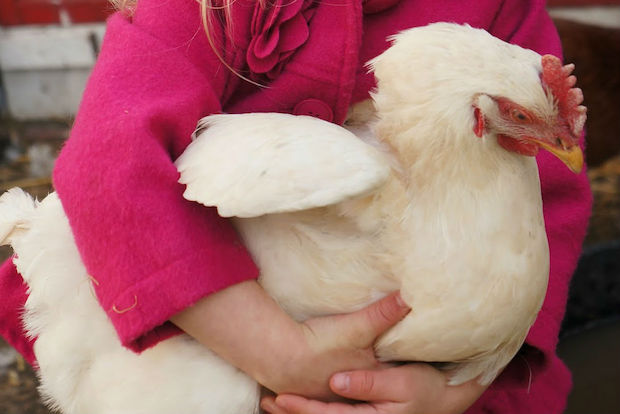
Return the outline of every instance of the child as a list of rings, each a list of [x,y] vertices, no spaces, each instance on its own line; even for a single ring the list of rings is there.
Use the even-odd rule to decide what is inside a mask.
[[[520,0],[460,2],[425,0],[300,0],[197,2],[189,0],[139,0],[132,16],[115,15],[110,19],[101,54],[91,77],[71,135],[57,163],[53,181],[63,203],[86,267],[94,279],[97,295],[124,345],[139,353],[182,329],[277,393],[293,393],[312,398],[331,398],[326,384],[332,372],[348,371],[330,378],[331,390],[345,397],[371,402],[361,407],[339,403],[330,405],[289,395],[265,399],[262,406],[274,413],[346,413],[359,410],[399,413],[460,413],[473,403],[469,413],[561,413],[570,385],[570,374],[554,353],[569,280],[578,256],[587,221],[590,199],[586,175],[574,176],[544,153],[539,158],[545,213],[551,253],[551,273],[547,299],[522,351],[475,404],[484,389],[473,382],[458,388],[446,387],[441,373],[423,363],[370,371],[378,365],[368,353],[371,340],[357,341],[348,326],[361,323],[376,307],[345,317],[319,318],[299,326],[282,313],[255,282],[258,271],[230,225],[212,210],[184,200],[173,161],[183,151],[199,118],[214,112],[283,112],[315,116],[342,124],[350,105],[366,98],[375,81],[362,65],[388,47],[387,36],[407,28],[437,21],[451,21],[484,28],[497,37],[545,53],[560,55],[559,40],[541,0]],[[394,295],[378,305],[389,309],[386,321],[370,332],[375,336],[404,314]],[[6,265],[2,283],[15,284],[16,277]],[[12,325],[13,340],[24,347]]]

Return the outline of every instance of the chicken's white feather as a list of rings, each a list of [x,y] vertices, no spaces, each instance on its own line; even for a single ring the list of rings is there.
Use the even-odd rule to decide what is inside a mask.
[[[25,327],[31,337],[37,337],[34,348],[37,359],[41,395],[50,407],[71,414],[148,414],[155,413],[166,414],[178,412],[235,414],[240,413],[258,413],[259,388],[255,382],[196,342],[184,336],[170,339],[138,355],[122,346],[111,323],[95,298],[89,277],[79,255],[67,220],[58,197],[53,193],[36,206],[32,199],[20,190],[12,190],[0,197],[0,226],[18,222],[24,230],[11,240],[12,246],[20,254],[14,260],[19,272],[28,283],[29,296],[25,305]]]
[[[19,188],[11,188],[0,196],[0,245],[10,244],[14,242],[15,238],[19,238],[18,234],[28,229],[30,217],[34,212],[36,207],[36,202],[27,194]]]
[[[222,217],[256,217],[261,215],[308,209],[333,204],[368,191],[380,184],[387,178],[390,168],[389,161],[381,152],[363,143],[353,134],[341,127],[317,118],[276,113],[256,113],[239,115],[212,115],[201,120],[195,139],[175,163],[181,175],[179,181],[187,186],[184,195],[186,199],[208,206],[217,206],[218,212]]]

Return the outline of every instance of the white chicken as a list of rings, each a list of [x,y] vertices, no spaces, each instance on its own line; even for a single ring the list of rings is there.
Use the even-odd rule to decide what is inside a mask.
[[[577,173],[584,159],[577,143],[585,121],[585,109],[570,66],[562,67],[558,59],[502,42],[483,31],[466,26],[440,23],[401,32],[387,51],[369,63],[379,83],[372,100],[353,107],[344,128],[313,118],[271,113],[209,116],[200,122],[194,141],[176,162],[187,199],[218,208],[220,215],[231,217],[261,270],[260,284],[295,319],[354,311],[397,289],[414,311],[377,341],[376,352],[384,360],[448,362],[451,385],[477,378],[482,385],[491,382],[519,349],[542,304],[547,285],[549,261],[535,153],[542,147],[555,154]],[[18,256],[15,262],[30,290],[24,318],[28,333],[38,337],[34,348],[40,367],[42,396],[64,413],[257,413],[260,387],[251,379],[184,335],[172,338],[138,355],[123,348],[95,299],[59,201],[54,193],[38,204],[18,190],[11,190],[0,198],[0,240],[11,243]],[[454,61],[469,61],[470,65],[455,65]]]

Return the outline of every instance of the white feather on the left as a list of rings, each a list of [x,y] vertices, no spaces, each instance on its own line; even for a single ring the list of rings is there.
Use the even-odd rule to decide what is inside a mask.
[[[9,244],[13,241],[16,235],[28,229],[28,225],[32,215],[36,208],[36,201],[22,190],[19,188],[12,188],[0,196],[0,245]]]
[[[122,346],[107,316],[95,297],[91,279],[82,262],[58,196],[54,192],[38,203],[20,189],[13,189],[0,197],[0,227],[3,243],[10,243],[17,254],[14,260],[18,270],[28,285],[29,293],[23,318],[26,330],[30,336],[37,337],[34,348],[39,370],[41,396],[50,407],[66,414],[143,414],[180,412],[214,414],[253,414],[258,412],[259,387],[254,381],[187,336],[177,336],[139,354],[133,353]]]

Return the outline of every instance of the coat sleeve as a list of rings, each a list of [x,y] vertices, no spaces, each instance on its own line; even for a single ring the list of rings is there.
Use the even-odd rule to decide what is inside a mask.
[[[2,299],[0,302],[0,335],[25,358],[27,362],[33,365],[35,361],[33,349],[33,340],[27,337],[22,324],[21,315],[27,296],[27,290],[26,285],[13,264],[12,259],[7,259],[0,267],[0,296]]]
[[[575,269],[581,250],[591,208],[591,194],[585,170],[579,175],[573,174],[557,159],[544,150],[537,158],[539,168],[545,221],[550,251],[550,276],[546,298],[535,323],[529,333],[523,348],[491,387],[468,413],[487,412],[518,413],[563,413],[571,384],[570,373],[555,353],[562,320],[564,315],[570,279]],[[561,57],[561,46],[559,37],[542,1],[506,0],[491,31],[496,36],[543,54],[551,54]]]
[[[215,211],[184,200],[173,161],[185,148],[200,117],[220,111],[220,98],[225,87],[227,70],[206,42],[200,24],[197,3],[192,1],[167,1],[141,0],[132,20],[118,14],[109,19],[102,50],[87,86],[71,135],[59,157],[54,174],[54,184],[70,222],[78,248],[94,285],[99,300],[125,346],[140,351],[179,331],[167,319],[204,296],[238,282],[257,277],[257,269],[229,222],[218,217]]]

